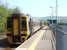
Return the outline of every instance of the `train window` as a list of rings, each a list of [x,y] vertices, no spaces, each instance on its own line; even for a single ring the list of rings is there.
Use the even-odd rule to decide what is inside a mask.
[[[27,28],[26,24],[27,26],[26,21],[26,20],[22,20],[22,30],[26,30]]]
[[[10,31],[12,30],[12,18],[7,18],[7,30]]]

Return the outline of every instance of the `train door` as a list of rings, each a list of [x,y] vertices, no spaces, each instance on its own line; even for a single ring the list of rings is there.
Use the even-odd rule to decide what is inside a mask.
[[[19,18],[14,18],[13,21],[13,42],[16,42],[14,43],[19,42],[20,42],[20,35],[19,24]]]

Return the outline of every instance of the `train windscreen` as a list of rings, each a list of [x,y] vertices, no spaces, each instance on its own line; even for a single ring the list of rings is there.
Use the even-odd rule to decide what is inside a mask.
[[[22,22],[22,30],[27,30],[27,25],[26,27],[27,24],[25,19],[23,19]]]
[[[12,30],[12,18],[8,17],[10,18],[7,18],[7,30],[10,31]]]

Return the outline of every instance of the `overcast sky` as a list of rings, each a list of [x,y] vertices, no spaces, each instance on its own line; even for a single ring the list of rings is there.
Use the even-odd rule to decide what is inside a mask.
[[[52,11],[52,9],[49,7],[53,7],[53,15],[55,16],[55,9],[56,5],[55,7],[56,3],[56,0],[7,0],[8,5],[6,5],[10,8],[19,7],[19,8],[21,11],[22,12],[31,14],[33,16],[37,17],[41,17],[50,16]],[[67,0],[58,0],[58,16],[67,16]],[[0,0],[0,2],[5,4],[6,2],[6,0]]]

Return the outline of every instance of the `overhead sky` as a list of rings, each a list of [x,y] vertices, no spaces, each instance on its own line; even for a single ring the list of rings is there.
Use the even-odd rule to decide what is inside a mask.
[[[56,2],[56,0],[0,0],[1,3],[4,3],[5,6],[6,2],[8,3],[7,7],[10,8],[19,7],[19,8],[21,11],[22,12],[30,14],[33,16],[37,17],[41,17],[50,16],[52,13],[52,9],[49,7],[53,7],[53,15],[55,16]],[[58,16],[67,16],[67,0],[58,0]]]

